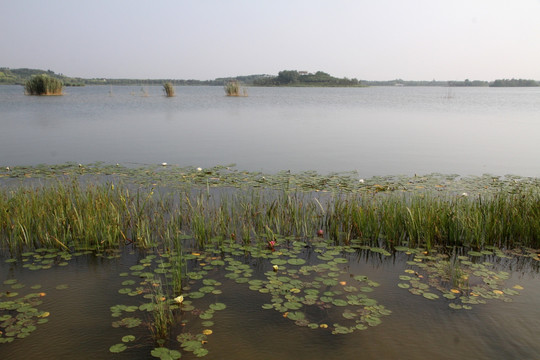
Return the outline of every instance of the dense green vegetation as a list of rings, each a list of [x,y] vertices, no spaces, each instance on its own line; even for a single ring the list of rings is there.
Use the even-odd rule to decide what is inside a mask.
[[[467,79],[463,81],[450,81],[448,82],[448,86],[461,87],[485,87],[489,86],[489,82],[485,81],[475,80],[471,81]]]
[[[437,312],[444,303],[449,309],[469,311],[494,301],[509,302],[525,288],[511,279],[522,278],[524,265],[538,270],[540,239],[540,206],[539,179],[508,177],[461,178],[436,174],[424,177],[379,177],[363,180],[351,173],[322,176],[312,172],[267,174],[242,172],[221,166],[207,169],[164,165],[137,169],[119,166],[63,164],[0,169],[0,260],[9,265],[9,273],[0,285],[0,344],[20,341],[50,319],[69,317],[72,313],[40,307],[74,295],[53,293],[71,288],[71,283],[33,284],[25,295],[25,284],[15,277],[31,271],[54,271],[55,279],[77,282],[77,300],[86,278],[68,276],[75,269],[84,269],[88,262],[93,270],[105,265],[110,276],[106,291],[119,287],[109,307],[116,344],[108,339],[105,346],[113,354],[129,351],[148,354],[163,359],[212,356],[216,349],[205,345],[222,330],[219,313],[229,307],[227,301],[240,295],[245,303],[275,314],[276,319],[325,334],[339,335],[368,330],[390,320],[397,303],[386,304],[376,296],[377,287],[398,286],[400,292],[418,297],[413,302],[436,301]],[[377,261],[368,278],[354,263]],[[272,314],[249,319],[268,323]],[[86,276],[95,277],[95,271],[81,271]],[[46,278],[21,276],[21,280]],[[394,280],[384,276],[387,268]],[[70,262],[82,264],[73,269]],[[109,266],[113,261],[121,266]]]
[[[318,71],[314,74],[292,70],[284,70],[279,72],[277,77],[267,77],[259,78],[254,80],[254,85],[263,86],[337,86],[341,87],[346,86],[361,86],[360,80],[343,78],[342,79],[336,78],[322,71]]]
[[[42,75],[44,74],[48,76],[59,80],[66,86],[82,86],[85,84],[85,80],[80,78],[74,78],[62,75],[63,74],[57,74],[50,70],[29,69],[25,68],[18,69],[0,68],[0,85],[25,85],[27,81],[31,79],[33,76]]]
[[[138,170],[119,167],[89,168],[76,166],[74,174],[131,174],[128,186],[115,185],[79,186],[77,182],[39,188],[21,187],[14,191],[4,187],[0,188],[0,231],[3,248],[22,250],[42,246],[65,247],[75,246],[108,248],[126,241],[133,242],[144,248],[163,240],[173,241],[180,232],[190,234],[202,245],[213,238],[234,238],[246,244],[264,242],[276,235],[309,238],[319,230],[336,243],[347,244],[356,239],[367,244],[384,244],[388,249],[400,245],[415,247],[468,246],[481,249],[487,246],[510,247],[521,245],[540,248],[540,197],[537,181],[500,180],[492,178],[453,180],[437,177],[429,178],[356,180],[348,176],[305,174],[294,175],[283,173],[274,175],[231,171],[224,168],[204,169],[164,167],[160,170],[149,168]],[[0,175],[30,177],[43,174],[43,169],[16,168],[0,172]],[[479,189],[475,193],[459,193],[461,185]],[[143,184],[168,188],[163,194]],[[70,172],[70,166],[59,169],[64,175]],[[140,181],[138,191],[132,187]]]
[[[63,85],[62,81],[56,78],[50,77],[46,74],[41,74],[39,75],[33,75],[30,79],[26,81],[25,86],[25,93],[28,95],[62,95]]]
[[[495,87],[533,87],[540,86],[540,83],[534,80],[522,79],[499,79],[497,80],[496,80],[492,83],[490,83],[490,86]]]

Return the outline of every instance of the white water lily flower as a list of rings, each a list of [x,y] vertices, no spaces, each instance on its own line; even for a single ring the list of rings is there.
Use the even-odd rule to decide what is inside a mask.
[[[163,166],[167,166],[167,164],[168,163],[164,162],[160,164]]]
[[[197,171],[202,171],[202,169],[203,168],[199,167],[198,166]]]
[[[468,196],[468,193],[465,192],[461,194],[461,196],[466,197]]]
[[[359,179],[359,183],[364,183],[364,179]]]
[[[175,302],[180,304],[184,301],[184,297],[181,295],[175,298],[174,299]]]

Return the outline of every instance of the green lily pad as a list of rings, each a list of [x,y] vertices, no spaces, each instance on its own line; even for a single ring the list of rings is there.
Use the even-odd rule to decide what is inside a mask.
[[[202,348],[195,349],[193,352],[194,355],[198,357],[202,357],[207,355],[208,354],[208,350],[204,348],[200,347]]]
[[[299,310],[303,305],[301,303],[297,302],[290,302],[288,301],[283,304],[287,309],[292,310]]]
[[[135,340],[135,336],[131,335],[127,335],[122,337],[122,342],[127,343],[127,342],[131,342]]]
[[[431,300],[438,299],[439,297],[439,296],[433,293],[426,292],[425,291],[422,295],[426,298]]]
[[[342,299],[334,299],[332,302],[333,305],[338,306],[347,306],[348,304],[348,302]]]
[[[109,351],[113,353],[118,353],[122,352],[127,349],[127,346],[125,344],[121,343],[113,345],[109,349]]]
[[[292,258],[288,260],[287,263],[291,265],[302,265],[306,263],[306,261],[302,259],[298,258]],[[279,265],[278,263],[277,265]]]
[[[209,308],[216,311],[223,310],[226,308],[226,304],[222,303],[213,303],[215,304],[210,304]]]
[[[291,320],[295,321],[300,320],[304,320],[305,318],[305,314],[302,312],[294,311],[296,312],[290,312],[287,317],[288,318]]]
[[[181,358],[181,354],[179,351],[175,350],[170,350],[166,348],[161,347],[157,348],[156,348],[151,351],[151,355],[154,357],[159,358],[162,360],[172,360],[179,359]]]

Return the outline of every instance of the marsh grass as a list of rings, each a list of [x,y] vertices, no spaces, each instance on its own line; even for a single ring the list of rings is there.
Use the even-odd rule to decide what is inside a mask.
[[[175,90],[173,85],[171,82],[167,82],[163,84],[163,89],[167,97],[174,97],[175,95]]]
[[[30,95],[63,95],[63,85],[62,81],[55,78],[50,77],[44,73],[40,75],[34,75],[28,80],[26,82],[24,86],[25,90],[25,94]]]
[[[152,299],[152,304],[151,319],[149,323],[149,328],[155,341],[161,345],[167,338],[168,340],[171,327],[174,322],[174,315],[169,303],[168,297],[165,291],[165,288],[159,280],[155,280],[151,289]]]
[[[465,197],[450,194],[412,193],[330,194],[266,190],[268,189],[231,190],[215,196],[208,188],[181,193],[173,191],[162,193],[146,187],[135,189],[114,184],[80,185],[76,180],[52,185],[0,190],[0,235],[3,248],[15,252],[39,247],[106,249],[130,245],[142,248],[160,247],[181,248],[180,235],[192,236],[201,247],[216,239],[222,241],[229,239],[248,245],[254,244],[261,245],[280,236],[313,239],[320,228],[336,244],[347,244],[354,240],[386,247],[405,245],[412,247],[463,246],[482,248],[486,246],[508,247],[521,246],[540,248],[540,196],[537,188],[512,193],[500,191],[489,195]]]
[[[248,97],[246,88],[242,88],[239,82],[235,80],[226,83],[224,87],[225,92],[227,96],[234,96],[238,97],[241,96]]]

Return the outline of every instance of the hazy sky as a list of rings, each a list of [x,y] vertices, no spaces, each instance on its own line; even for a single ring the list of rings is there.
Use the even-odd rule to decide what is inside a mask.
[[[410,80],[493,80],[499,78],[523,78],[540,80],[540,0],[305,0],[195,0],[191,1],[155,0],[87,0],[0,0],[0,67],[18,68],[23,67],[47,69],[70,76],[85,77],[189,79],[213,79],[217,77],[256,74],[276,74],[281,70],[325,71],[335,76],[372,80],[387,80],[399,78]]]

